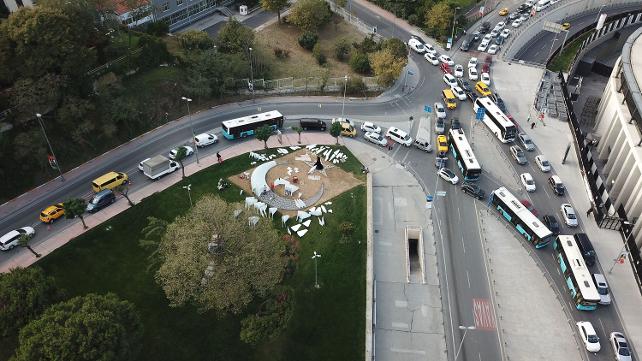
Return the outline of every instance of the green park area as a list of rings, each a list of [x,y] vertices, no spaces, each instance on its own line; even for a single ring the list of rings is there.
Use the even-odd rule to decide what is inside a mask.
[[[66,300],[91,293],[100,294],[113,293],[120,299],[130,302],[140,318],[143,330],[139,342],[140,351],[131,359],[144,360],[358,360],[364,357],[366,230],[366,195],[361,165],[347,149],[340,147],[340,151],[347,155],[347,161],[338,166],[356,180],[356,185],[330,200],[333,213],[325,215],[325,226],[320,226],[315,220],[304,237],[289,237],[282,225],[279,213],[270,221],[262,219],[272,231],[278,233],[278,241],[287,240],[287,252],[277,254],[288,259],[286,270],[275,288],[288,291],[288,318],[275,323],[278,330],[266,329],[263,335],[250,335],[253,342],[242,341],[243,321],[247,316],[261,313],[273,293],[269,292],[264,297],[256,295],[238,310],[231,304],[227,311],[206,309],[207,299],[172,307],[164,288],[159,283],[159,264],[153,256],[158,247],[141,247],[140,240],[151,237],[149,216],[171,224],[190,212],[190,202],[184,186],[191,183],[192,209],[197,208],[203,198],[219,197],[228,204],[245,200],[246,194],[232,182],[222,190],[217,189],[219,179],[231,179],[254,166],[246,154],[227,160],[188,177],[164,191],[153,195],[97,227],[89,230],[38,262],[32,268],[42,268],[45,274],[54,278],[56,287],[63,291],[58,299]],[[0,358],[7,360],[18,343],[16,330],[0,341]],[[315,288],[315,269],[312,257],[315,251],[323,256],[318,261],[318,277],[320,288]],[[227,284],[234,290],[237,272],[230,271],[213,277],[230,277]],[[247,264],[247,273],[253,272],[255,266]],[[274,148],[260,153],[277,154]],[[352,224],[347,232],[344,224],[347,220]],[[229,297],[234,297],[234,292],[230,290]],[[239,217],[248,217],[248,212]]]

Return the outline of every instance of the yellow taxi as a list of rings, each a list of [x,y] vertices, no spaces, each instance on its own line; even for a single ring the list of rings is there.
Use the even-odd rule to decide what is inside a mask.
[[[356,136],[356,129],[350,124],[346,122],[342,122],[341,125],[341,136],[354,137]]]
[[[563,30],[567,30],[570,29],[571,25],[569,22],[566,22],[562,24],[562,28]]]
[[[509,9],[505,7],[506,8],[502,8],[499,12],[499,15],[502,16],[507,16],[509,12]]]
[[[39,218],[41,222],[46,223],[51,223],[55,220],[63,216],[65,212],[64,213],[64,208],[62,203],[58,203],[50,206],[41,211]]]
[[[444,154],[448,152],[448,144],[447,139],[445,135],[438,135],[437,140],[437,147],[438,153],[440,153]]]
[[[490,96],[492,93],[488,86],[484,83],[484,82],[481,81],[477,82],[475,88],[478,93],[483,97]]]

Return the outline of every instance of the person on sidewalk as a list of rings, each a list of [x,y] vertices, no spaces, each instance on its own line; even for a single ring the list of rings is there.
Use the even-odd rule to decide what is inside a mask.
[[[593,208],[589,208],[589,209],[586,213],[587,218],[589,215],[590,217],[591,212],[592,214],[594,210]]]
[[[219,152],[216,153],[217,159],[217,160],[219,164],[223,162],[222,157],[219,153]]]
[[[531,124],[531,129],[533,129],[536,125],[535,121],[534,123],[533,121]]]

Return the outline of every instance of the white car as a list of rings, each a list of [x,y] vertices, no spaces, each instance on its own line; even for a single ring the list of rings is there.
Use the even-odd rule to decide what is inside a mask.
[[[443,81],[450,87],[458,86],[457,85],[457,81],[455,77],[453,75],[446,73],[443,77]]]
[[[599,295],[600,295],[600,299],[599,304],[602,305],[611,305],[611,298],[609,290],[608,284],[603,274],[595,273],[597,274],[593,274],[593,279]]]
[[[550,163],[546,158],[544,155],[540,154],[535,157],[535,160],[537,165],[542,172],[549,172],[551,169]]]
[[[496,28],[494,29],[490,32],[490,34],[492,38],[496,38],[499,34],[501,30]]]
[[[505,22],[501,21],[503,22],[498,22],[495,27],[495,29],[497,29],[501,31],[501,30],[505,28]]]
[[[467,98],[467,97],[465,93],[462,88],[458,86],[455,86],[450,89],[452,90],[454,95],[461,101],[465,101]]]
[[[535,146],[532,140],[528,134],[524,133],[518,133],[518,138],[520,142],[527,151],[533,151],[535,150]]]
[[[441,62],[450,66],[454,66],[454,61],[447,55],[443,54],[439,56],[439,59]]]
[[[366,132],[364,135],[365,139],[373,143],[381,146],[385,146],[388,144],[388,140],[383,136],[379,133],[373,132]]]
[[[565,203],[560,206],[560,212],[566,225],[570,227],[576,227],[578,226],[578,222],[575,211],[571,205],[567,203]]]
[[[425,53],[424,56],[425,59],[430,63],[435,66],[439,65],[439,61],[437,57],[433,54],[429,53]]]
[[[426,52],[426,48],[422,42],[414,38],[411,38],[408,42],[408,46],[414,51],[419,54],[422,54]]]
[[[0,250],[7,251],[19,245],[20,236],[21,237],[24,235],[32,236],[36,233],[33,227],[26,227],[20,228],[12,231],[0,237]]]
[[[482,73],[481,76],[481,81],[487,85],[488,86],[490,86],[491,82],[489,73]]]
[[[337,122],[341,123],[345,123],[353,127],[356,127],[354,121],[350,119],[346,118],[336,117],[331,120],[331,124],[333,124]]]
[[[425,51],[430,54],[435,55],[437,54],[437,50],[431,45],[427,43],[425,43],[424,46],[426,50]]]
[[[170,150],[169,154],[169,158],[173,160],[175,159],[178,152],[178,150],[182,147],[178,147],[171,150]],[[192,147],[188,146],[181,146],[186,149],[186,157],[190,156],[190,155],[194,154],[194,151]]]
[[[470,80],[478,80],[479,77],[478,74],[476,67],[469,67],[468,70],[468,76]]]
[[[203,133],[195,136],[195,142],[197,147],[202,147],[217,143],[218,142],[218,138],[215,134],[209,133]]]
[[[499,49],[499,46],[495,44],[490,45],[490,46],[487,51],[489,55],[490,54],[493,55],[497,53]]]
[[[581,338],[587,350],[587,351],[595,353],[599,352],[601,348],[599,338],[596,333],[591,323],[587,321],[581,321],[576,323]]]
[[[487,34],[483,37],[482,42],[490,43],[491,41],[491,40],[495,37],[490,34]]]
[[[476,68],[478,64],[478,59],[475,57],[473,57],[469,59],[467,67],[469,68],[473,67]]]
[[[509,37],[511,33],[511,30],[506,28],[504,29],[503,29],[499,36],[504,38],[505,39]]]
[[[622,333],[618,332],[612,332],[609,337],[611,346],[615,355],[615,359],[618,361],[631,361],[632,359],[630,349],[627,341],[625,337]]]
[[[143,163],[144,163],[152,158],[147,158],[138,163],[138,168],[142,173],[144,170]]]
[[[368,121],[362,123],[361,127],[360,127],[362,131],[366,132],[381,133],[382,130],[381,127],[380,127],[373,123]]]
[[[524,20],[521,19],[523,18],[519,18],[519,19],[514,20],[511,25],[514,28],[518,28],[522,24]]]
[[[530,173],[521,173],[520,178],[521,182],[527,191],[528,192],[532,192],[536,191],[536,187],[535,182],[533,178]]]
[[[484,52],[488,48],[489,42],[490,41],[483,40],[480,44],[477,49],[480,52]]]
[[[441,103],[437,102],[438,103],[434,103],[434,107],[437,118],[442,119],[446,118],[446,116],[447,116],[445,107]]]
[[[439,177],[451,183],[451,184],[455,185],[459,182],[459,178],[457,176],[454,172],[447,168],[441,168],[438,172]]]
[[[455,77],[460,78],[464,76],[464,69],[462,65],[457,64],[455,67],[454,72]]]

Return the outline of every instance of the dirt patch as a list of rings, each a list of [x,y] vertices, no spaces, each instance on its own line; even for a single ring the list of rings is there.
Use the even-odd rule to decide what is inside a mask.
[[[327,162],[321,156],[321,161],[325,168],[325,175],[319,172],[308,175],[310,165],[303,161],[294,158],[308,154],[312,162],[316,161],[317,155],[307,149],[301,149],[276,159],[277,165],[268,172],[266,178],[267,185],[272,185],[276,179],[281,178],[293,182],[295,177],[298,177],[298,183],[294,184],[300,188],[293,198],[285,194],[283,186],[279,186],[273,187],[273,191],[284,198],[296,199],[295,198],[307,199],[315,195],[320,189],[322,185],[324,189],[322,197],[313,205],[319,205],[358,185],[363,184],[363,182],[334,164]],[[250,179],[247,174],[251,175],[255,167],[228,178],[233,183],[243,189],[246,194],[252,194]],[[283,214],[296,215],[296,211],[278,210]],[[288,175],[288,166],[292,170]],[[318,180],[309,178],[310,175],[313,178],[318,177]],[[294,172],[298,169],[298,173]]]

